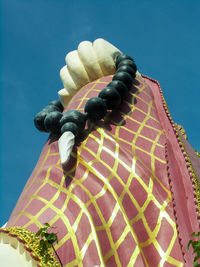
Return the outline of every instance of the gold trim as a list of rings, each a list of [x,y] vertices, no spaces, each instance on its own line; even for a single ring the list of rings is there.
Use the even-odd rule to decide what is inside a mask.
[[[45,267],[59,267],[60,265],[57,261],[53,253],[52,249],[49,248],[48,251],[50,255],[50,258],[48,262],[46,264],[43,259],[43,258],[40,254],[39,244],[40,240],[40,238],[35,235],[36,234],[22,227],[7,227],[5,228],[0,228],[0,235],[1,237],[1,233],[7,234],[10,238],[13,238],[17,239],[18,242],[24,243],[24,247],[26,250],[34,260],[38,262],[38,266]]]
[[[187,140],[187,135],[185,129],[180,125],[176,123],[174,123],[177,128],[181,133],[186,140]]]
[[[196,196],[197,205],[199,214],[200,214],[200,184],[198,180],[198,178],[194,170],[193,166],[186,150],[184,144],[177,128],[175,126],[176,132],[177,134],[178,132],[179,137],[179,141],[181,144],[184,150],[185,154],[186,155],[189,166],[189,167],[191,170],[194,181],[195,192]],[[200,153],[196,152],[198,153],[197,155]]]
[[[195,150],[197,156],[200,158],[200,153],[199,152]]]
[[[196,196],[197,206],[199,214],[200,214],[200,183],[198,182],[198,178],[194,170],[193,166],[186,150],[180,135],[179,132],[180,130],[180,132],[187,141],[187,137],[186,132],[182,126],[174,122],[174,129],[177,134],[178,134],[179,138],[178,140],[181,144],[183,148],[187,158],[190,169],[191,169],[192,175],[194,179],[195,192]],[[172,118],[171,115],[170,111],[163,94],[162,91],[161,92],[161,94],[163,98],[164,103],[163,104],[166,108],[169,114],[169,117]],[[200,153],[196,151],[197,156],[199,156],[200,158]],[[159,89],[161,90],[161,88]]]

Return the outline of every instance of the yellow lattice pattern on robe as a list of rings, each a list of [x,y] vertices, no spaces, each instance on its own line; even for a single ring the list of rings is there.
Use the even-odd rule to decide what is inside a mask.
[[[41,216],[45,217],[45,211],[50,213],[48,223],[55,226],[62,225],[62,231],[66,232],[65,236],[60,235],[59,243],[56,247],[57,252],[67,244],[74,250],[75,259],[69,259],[65,266],[83,266],[88,250],[94,251],[102,266],[107,265],[113,260],[117,266],[122,266],[125,261],[128,267],[143,261],[146,266],[152,266],[154,256],[158,258],[156,266],[163,266],[165,262],[177,266],[183,266],[181,253],[179,249],[176,226],[172,211],[171,196],[166,173],[166,164],[164,154],[164,141],[165,135],[157,116],[153,98],[149,88],[142,79],[136,79],[141,83],[135,86],[138,90],[136,97],[138,103],[134,104],[135,94],[131,91],[125,103],[129,108],[128,112],[120,108],[121,119],[117,122],[109,115],[106,119],[112,121],[112,130],[106,130],[106,122],[91,133],[82,143],[77,152],[71,155],[76,161],[73,167],[62,175],[62,169],[55,143],[46,145],[41,155],[39,167],[34,172],[24,191],[12,216],[12,225],[20,223],[20,216],[26,216],[28,220],[23,227],[31,227],[34,223],[39,229],[42,225]],[[91,93],[98,92],[111,80],[112,76],[98,80],[88,87],[82,89],[82,95],[75,96],[68,109],[75,109],[82,111],[85,104]],[[41,208],[34,216],[28,211],[33,200],[41,202]],[[113,210],[107,218],[101,203],[105,203],[107,196]],[[123,230],[116,238],[113,233],[113,225],[116,225],[116,221],[124,225]],[[139,199],[136,199],[137,192],[132,192],[137,186],[144,194],[145,201],[141,205]],[[41,178],[39,174],[49,160],[53,162],[47,169],[45,179]],[[89,231],[86,238],[81,245],[80,230],[84,231],[85,224],[85,232]],[[90,182],[100,187],[95,194],[89,186]],[[128,204],[135,208],[135,216],[130,217]],[[72,182],[66,189],[65,185],[66,177],[71,177]],[[63,204],[58,207],[55,203],[63,194]],[[32,185],[37,187],[33,195],[28,193]],[[115,160],[111,163],[104,161],[104,155]],[[158,218],[152,230],[151,220],[154,216]],[[127,177],[123,177],[119,172],[120,167],[127,173]],[[42,191],[47,191],[50,199],[45,199]],[[25,200],[27,201],[21,211],[19,205]],[[109,249],[104,250],[104,243],[108,242]],[[146,214],[157,209],[158,214]],[[61,180],[55,180],[55,171]],[[102,241],[99,232],[106,238]],[[163,172],[160,178],[158,169]],[[168,229],[162,234],[162,229]],[[138,113],[142,120],[138,120]],[[74,212],[72,219],[70,212]],[[174,249],[179,252],[173,254]],[[51,198],[51,189],[54,193]],[[96,223],[96,217],[98,217],[98,223]],[[126,247],[123,252],[124,243]],[[127,138],[123,138],[124,133]],[[135,127],[131,128],[132,123]],[[165,245],[161,244],[164,240]],[[146,236],[145,240],[142,235]]]

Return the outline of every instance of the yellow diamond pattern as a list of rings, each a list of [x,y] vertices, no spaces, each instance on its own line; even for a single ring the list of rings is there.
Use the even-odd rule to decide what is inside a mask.
[[[51,209],[56,214],[47,222],[51,225],[55,225],[60,219],[64,225],[66,234],[61,238],[56,246],[57,252],[67,241],[71,240],[76,257],[63,266],[86,266],[84,263],[84,258],[91,245],[95,243],[99,262],[102,266],[106,266],[113,256],[116,266],[124,266],[119,251],[120,246],[127,240],[131,242],[132,249],[126,266],[133,266],[137,264],[138,257],[141,257],[145,266],[153,266],[146,252],[151,244],[157,253],[159,258],[156,266],[164,266],[165,262],[173,266],[183,266],[182,260],[171,253],[177,241],[177,233],[175,221],[171,211],[171,194],[167,180],[167,176],[162,178],[155,169],[158,163],[165,176],[166,163],[164,156],[154,153],[157,148],[164,152],[164,142],[165,134],[162,128],[155,109],[154,100],[149,88],[144,81],[138,78],[137,80],[140,84],[135,86],[138,90],[137,94],[130,93],[130,101],[124,101],[131,109],[125,113],[121,110],[117,111],[121,114],[121,120],[117,122],[112,118],[112,114],[108,115],[103,125],[99,126],[93,126],[95,130],[91,132],[78,149],[77,153],[73,152],[72,156],[75,160],[73,167],[62,175],[63,170],[61,166],[58,153],[56,149],[52,149],[55,143],[45,146],[40,158],[40,166],[35,169],[22,194],[13,212],[11,220],[12,225],[18,225],[22,216],[26,217],[27,221],[23,226],[27,228],[34,224],[39,228],[43,226],[39,218],[47,209]],[[85,92],[83,98],[78,95],[72,99],[69,109],[74,108],[82,112],[85,101],[90,97],[88,94],[101,91],[96,86],[102,84],[103,88],[108,82],[103,79],[99,79],[87,88],[83,88],[81,92]],[[172,232],[167,248],[163,249],[157,237],[164,221],[171,228]],[[152,231],[145,214],[151,202],[157,208],[159,212],[156,225]],[[80,247],[79,237],[76,234],[84,217],[90,227],[90,231],[83,246]],[[111,229],[114,222],[119,214],[121,215],[125,226],[120,236],[115,241]],[[134,181],[138,183],[143,189],[147,196],[142,206],[140,204],[130,188]],[[98,193],[92,194],[85,183],[91,174],[97,177],[102,186]],[[113,206],[111,214],[107,220],[99,203],[106,195],[112,199]],[[65,212],[71,201],[81,208],[72,225]],[[130,219],[123,204],[125,198],[129,199],[137,212],[134,217]],[[100,241],[98,235],[99,231],[105,231],[110,247],[105,254],[102,249],[103,244]],[[56,191],[49,201],[45,197],[40,196],[40,192],[46,185],[49,185]],[[43,205],[39,211],[34,215],[27,211],[33,200],[39,200]],[[141,237],[136,230],[135,226],[138,222],[142,222],[148,236],[145,241],[140,241]],[[45,173],[45,178],[41,178],[40,174],[46,165],[48,160],[54,157],[56,158],[55,162],[49,166]],[[142,138],[151,144],[150,152],[145,146],[137,145],[138,138]],[[60,209],[54,204],[62,192],[66,196]],[[109,162],[103,161],[101,157],[104,152],[114,159],[114,163],[111,167]],[[92,203],[101,223],[97,225],[94,218],[94,214],[89,212],[89,208]],[[134,104],[135,98],[146,105],[148,105],[148,110],[145,111]],[[128,128],[125,123],[127,119],[139,125],[137,130]],[[119,185],[123,188],[119,196],[112,184],[115,178]],[[121,165],[129,175],[125,179],[119,175],[118,169]],[[130,141],[125,140],[121,133],[123,130],[135,137]],[[136,110],[144,115],[144,119],[140,121],[132,115]],[[145,126],[150,131],[156,133],[155,137],[143,134]],[[75,174],[80,166],[84,167],[84,172],[80,177]],[[157,188],[161,188],[166,195],[165,198],[158,196]],[[53,179],[54,172],[60,174],[61,178],[59,183]],[[99,163],[110,174],[105,176],[100,168],[96,167]],[[66,177],[71,177],[72,181],[68,187],[65,187],[65,183]],[[85,193],[88,199],[84,201],[79,194],[79,190]],[[97,152],[93,147],[88,145],[93,140],[98,146]],[[106,122],[110,120],[112,131],[106,130]],[[90,154],[91,160],[87,160],[82,156],[83,152]],[[111,149],[104,143],[108,141],[113,144],[114,149]],[[138,151],[147,157],[150,161],[144,159],[138,156]],[[27,193],[35,185],[37,188],[33,194]],[[155,122],[158,128],[148,124],[149,120]],[[148,179],[142,175],[147,172]],[[21,210],[23,201],[27,201]],[[111,76],[106,78],[111,80]],[[127,156],[127,160],[122,159]]]

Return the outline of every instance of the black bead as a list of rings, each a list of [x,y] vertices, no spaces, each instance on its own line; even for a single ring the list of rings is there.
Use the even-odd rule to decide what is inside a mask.
[[[66,124],[65,122],[61,128],[61,134],[63,134],[65,132],[69,131],[73,133],[75,137],[76,136],[77,136],[79,132],[79,129],[77,125],[73,122],[66,122]]]
[[[122,98],[127,94],[128,90],[127,86],[122,81],[116,80],[114,80],[108,84],[108,87],[114,87],[119,93]]]
[[[117,72],[113,77],[113,80],[117,80],[121,81],[125,83],[128,89],[130,89],[132,85],[133,79],[129,73],[123,71],[119,71],[121,72]]]
[[[128,59],[125,59],[121,61],[120,62],[118,65],[117,69],[121,67],[122,66],[127,65],[132,67],[135,71],[136,73],[137,69],[137,66],[136,65],[132,60]]]
[[[46,128],[45,130],[44,122],[46,115],[47,117],[48,112],[44,110],[41,111],[37,114],[36,115],[34,119],[34,123],[37,129],[42,132],[47,132]]]
[[[63,115],[62,113],[57,111],[52,111],[54,112],[50,112],[45,118],[44,123],[45,128],[48,132],[59,133],[60,129],[60,119],[61,119]]]
[[[108,109],[111,110],[115,109],[121,102],[121,97],[117,90],[113,87],[107,87],[105,88],[100,92],[98,96],[101,98],[106,100],[106,104]]]
[[[54,100],[56,101],[51,101],[48,105],[48,106],[51,105],[56,106],[60,111],[61,113],[64,109],[64,108],[59,100],[58,101]]]
[[[63,116],[60,122],[62,127],[66,122],[73,122],[77,124],[80,129],[84,129],[85,127],[86,122],[86,118],[85,115],[76,110],[70,110],[66,112]]]
[[[133,58],[125,54],[119,54],[116,59],[116,67],[118,67],[119,63],[123,60],[128,59],[134,62]]]
[[[105,116],[107,111],[107,107],[105,101],[101,98],[95,97],[90,99],[86,102],[85,109],[85,113],[88,113],[88,116],[90,120],[94,122],[100,120]]]
[[[48,105],[41,111],[46,111],[48,113],[55,111],[61,112],[60,111],[60,110],[57,106],[53,105]]]
[[[136,72],[135,71],[131,66],[127,65],[124,65],[120,67],[117,69],[117,73],[118,72],[122,71],[127,72],[134,78],[136,77]]]

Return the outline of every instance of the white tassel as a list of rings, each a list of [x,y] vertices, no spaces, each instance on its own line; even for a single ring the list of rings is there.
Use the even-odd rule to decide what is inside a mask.
[[[71,132],[64,132],[61,137],[60,137],[58,141],[59,151],[61,162],[62,165],[64,165],[69,161],[71,152],[73,148],[75,141],[75,137],[73,133]]]

